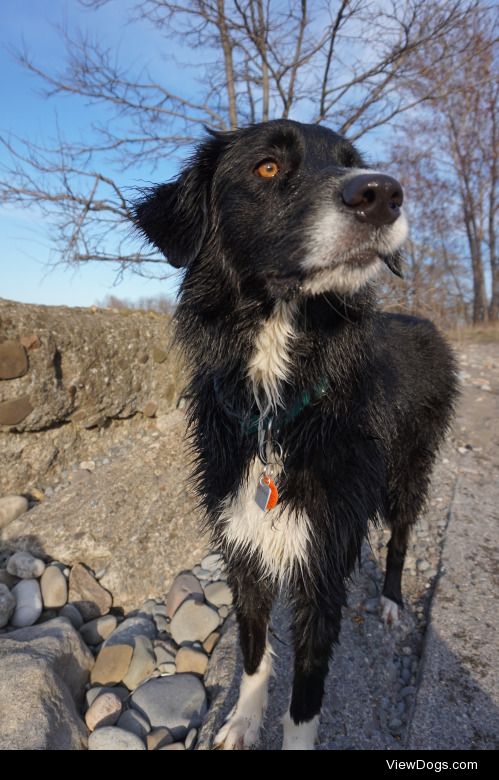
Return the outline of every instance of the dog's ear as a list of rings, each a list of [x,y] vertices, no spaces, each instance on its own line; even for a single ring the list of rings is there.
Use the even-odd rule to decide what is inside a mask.
[[[401,252],[397,251],[388,255],[382,255],[383,260],[392,273],[400,278],[403,278],[402,265],[402,257]]]
[[[209,223],[209,193],[215,162],[217,156],[216,139],[210,139],[200,148],[195,156],[174,182],[157,186],[143,192],[142,197],[133,204],[132,211],[138,228],[152,244],[159,248],[167,258],[170,264],[178,268],[185,267],[195,260],[199,253],[206,235]]]

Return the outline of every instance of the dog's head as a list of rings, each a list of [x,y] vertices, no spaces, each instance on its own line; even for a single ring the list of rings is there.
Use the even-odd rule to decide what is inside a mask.
[[[370,281],[385,264],[395,273],[400,275],[399,249],[407,234],[407,223],[401,208],[403,196],[400,184],[394,178],[364,168],[360,157],[353,145],[326,127],[302,124],[288,120],[277,120],[226,133],[213,134],[202,144],[176,181],[153,188],[135,206],[136,223],[149,241],[157,246],[174,266],[192,268],[204,258],[226,266],[244,283],[259,282],[274,297],[287,297],[298,293],[311,295],[332,291],[343,295],[356,292]]]

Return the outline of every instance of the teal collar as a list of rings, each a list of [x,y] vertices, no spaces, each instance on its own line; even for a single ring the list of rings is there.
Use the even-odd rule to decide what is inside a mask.
[[[315,385],[310,389],[305,391],[293,401],[289,407],[282,409],[273,416],[273,429],[278,430],[297,418],[305,408],[325,397],[329,389],[329,385],[326,378],[323,378]],[[257,434],[260,421],[260,416],[256,414],[252,415],[248,418],[240,415],[231,407],[223,397],[217,376],[213,379],[215,394],[220,405],[229,416],[239,419],[242,433],[247,434]]]

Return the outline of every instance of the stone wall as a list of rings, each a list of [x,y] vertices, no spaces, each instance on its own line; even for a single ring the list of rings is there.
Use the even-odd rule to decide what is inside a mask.
[[[174,408],[185,381],[185,372],[177,352],[171,345],[171,320],[168,316],[149,312],[28,305],[0,299],[0,494],[35,491],[60,470],[83,458],[105,450],[113,441],[130,434],[134,428]]]

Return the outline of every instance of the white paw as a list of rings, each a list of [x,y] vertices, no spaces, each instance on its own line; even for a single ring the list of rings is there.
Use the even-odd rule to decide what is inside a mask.
[[[311,721],[295,724],[288,712],[283,719],[284,734],[283,732],[283,750],[314,750],[314,748],[319,722],[319,716],[314,717]]]
[[[224,725],[215,737],[214,744],[215,749],[232,750],[251,749],[257,742],[267,702],[267,691],[269,678],[272,672],[271,648],[268,644],[259,667],[253,675],[243,674],[237,705],[233,709]]]
[[[237,709],[233,712],[215,737],[214,744],[215,749],[224,750],[239,750],[250,749],[255,746],[258,740],[263,714],[263,710],[259,716],[255,712],[251,715],[238,714]]]
[[[381,612],[381,616],[382,620],[386,626],[394,626],[398,624],[399,620],[399,608],[398,604],[393,601],[385,596],[381,596],[380,602]]]

